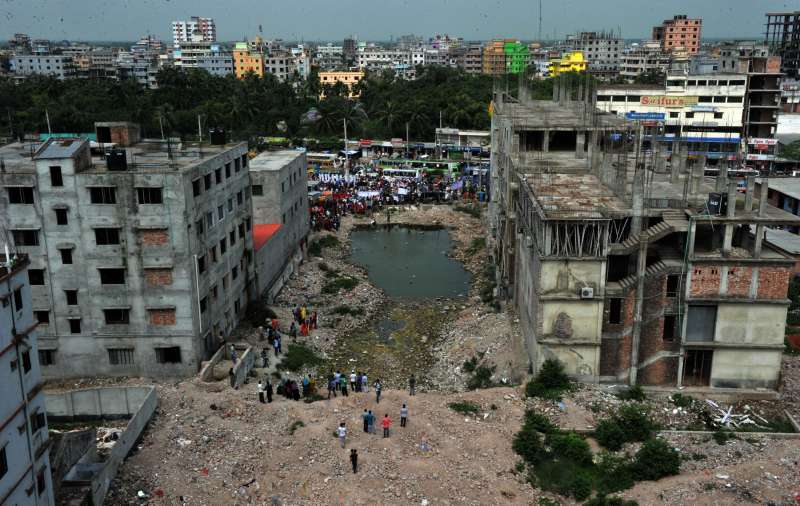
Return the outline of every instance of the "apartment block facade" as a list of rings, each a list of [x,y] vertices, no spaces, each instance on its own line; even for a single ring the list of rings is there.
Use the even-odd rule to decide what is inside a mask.
[[[652,39],[660,42],[662,49],[666,51],[683,50],[690,55],[694,55],[699,51],[702,31],[702,19],[691,19],[684,15],[676,15],[671,19],[665,20],[661,25],[653,27],[652,32]]]
[[[53,506],[54,502],[49,456],[48,430],[39,359],[41,353],[47,359],[46,353],[39,350],[37,340],[37,324],[34,315],[31,292],[27,269],[29,262],[25,255],[13,255],[9,260],[3,254],[0,258],[0,336],[0,504],[7,505]]]
[[[88,141],[80,139],[52,139],[39,146],[10,145],[3,148],[3,159],[14,161],[0,177],[4,191],[0,203],[3,224],[10,232],[18,250],[29,256],[33,308],[40,326],[40,346],[51,358],[43,368],[44,377],[137,375],[190,375],[197,371],[201,360],[207,359],[238,322],[246,308],[255,277],[252,249],[252,217],[246,144],[227,144],[212,135],[212,145],[186,145],[176,141],[140,141],[138,125],[122,123],[97,123],[97,141],[116,146],[101,157],[90,151]]]

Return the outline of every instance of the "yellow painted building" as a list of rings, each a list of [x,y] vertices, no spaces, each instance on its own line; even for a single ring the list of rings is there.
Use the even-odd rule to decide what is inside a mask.
[[[333,86],[337,83],[340,82],[346,85],[349,91],[349,98],[356,98],[358,95],[354,90],[355,85],[365,78],[365,73],[362,71],[326,71],[324,72],[319,72],[319,80],[323,90],[322,95],[324,95],[324,90],[325,86]]]
[[[234,72],[236,77],[240,79],[244,78],[249,72],[253,72],[256,76],[263,77],[264,73],[264,57],[263,53],[251,51],[248,43],[244,42],[236,43],[233,53]]]
[[[565,55],[559,59],[551,59],[548,65],[549,77],[557,76],[562,73],[571,72],[583,72],[587,70],[587,63],[582,52],[580,51],[574,51]]]

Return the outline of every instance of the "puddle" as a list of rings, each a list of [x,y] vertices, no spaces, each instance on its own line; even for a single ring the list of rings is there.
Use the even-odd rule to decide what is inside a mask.
[[[425,383],[425,373],[435,361],[432,351],[452,312],[462,305],[470,287],[471,277],[461,263],[447,255],[453,245],[449,233],[444,228],[392,226],[353,230],[350,235],[351,251],[350,261],[367,269],[371,282],[384,290],[388,297],[388,302],[384,308],[363,326],[340,336],[330,358],[334,369],[367,371],[372,381],[379,377],[388,383],[404,385],[411,372],[416,374],[422,387]]]
[[[441,297],[463,297],[468,294],[470,282],[470,274],[460,262],[447,256],[452,246],[449,231],[445,229],[434,230],[413,228],[401,226],[353,230],[350,235],[351,247],[351,261],[366,268],[372,283],[382,289],[391,298],[417,299]]]

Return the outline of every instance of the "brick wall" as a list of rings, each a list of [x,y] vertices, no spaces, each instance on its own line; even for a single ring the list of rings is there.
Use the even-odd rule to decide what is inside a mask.
[[[640,364],[663,352],[677,352],[680,346],[679,338],[669,341],[663,340],[664,330],[664,309],[673,302],[666,297],[667,273],[656,277],[650,277],[646,279],[644,289],[645,296],[643,304],[643,321],[639,344],[639,351],[638,356]],[[664,385],[674,383],[677,372],[671,369],[671,360],[661,359],[637,371],[637,383],[648,385]]]
[[[173,281],[172,268],[144,268],[144,275],[147,286],[164,286],[171,285]]]
[[[788,267],[760,267],[758,277],[758,298],[763,299],[787,299],[789,282],[792,274],[792,269]]]
[[[146,246],[150,246],[167,245],[169,238],[167,229],[141,229],[139,232],[139,238],[142,244]]]
[[[747,297],[749,294],[750,284],[752,277],[752,268],[743,266],[731,266],[728,268],[727,283],[727,295],[735,297]]]
[[[716,266],[695,266],[692,272],[690,293],[692,297],[715,296],[719,295],[720,279],[720,268]]]
[[[149,314],[149,321],[151,325],[164,326],[171,325],[175,325],[176,319],[175,309],[169,308],[162,309],[152,309],[148,310]]]

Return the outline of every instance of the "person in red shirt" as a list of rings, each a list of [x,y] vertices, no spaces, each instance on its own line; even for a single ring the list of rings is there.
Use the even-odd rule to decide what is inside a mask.
[[[383,434],[384,438],[388,438],[389,436],[389,430],[391,426],[392,422],[387,413],[382,420]]]
[[[274,331],[278,329],[278,322],[277,318],[273,318],[271,321],[271,325]]]

